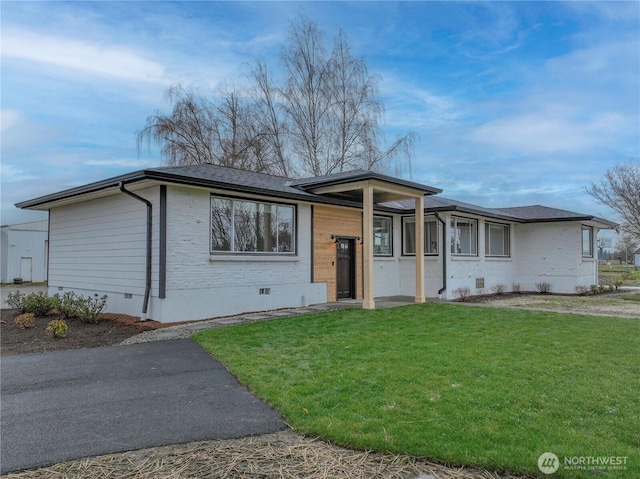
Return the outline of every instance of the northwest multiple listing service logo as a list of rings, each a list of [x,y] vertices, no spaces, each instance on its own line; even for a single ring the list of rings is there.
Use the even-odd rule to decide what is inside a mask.
[[[538,459],[538,467],[541,472],[545,474],[552,474],[556,472],[559,468],[559,459],[554,453],[548,452],[544,452]]]
[[[602,474],[606,471],[619,470],[627,470],[627,456],[578,456],[564,457],[562,463],[557,455],[551,452],[546,452],[539,456],[537,463],[540,471],[547,475],[553,474],[562,466],[564,470],[588,470]]]

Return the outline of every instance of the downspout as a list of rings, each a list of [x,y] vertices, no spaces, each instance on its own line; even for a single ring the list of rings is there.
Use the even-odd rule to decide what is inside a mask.
[[[132,197],[133,198],[146,204],[147,210],[147,224],[146,247],[146,278],[145,291],[142,310],[141,321],[147,321],[147,313],[151,287],[151,271],[152,249],[152,206],[151,202],[139,196],[132,192],[125,189],[124,182],[120,181],[118,185],[120,191]]]
[[[443,259],[442,276],[442,281],[443,287],[437,292],[440,296],[447,288],[447,270],[446,247],[446,222],[439,216],[438,212],[434,212],[437,219],[442,225],[442,255]]]

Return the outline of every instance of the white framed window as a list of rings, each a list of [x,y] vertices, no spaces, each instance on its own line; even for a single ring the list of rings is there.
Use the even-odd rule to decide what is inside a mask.
[[[373,247],[374,255],[379,256],[393,256],[392,241],[392,218],[383,216],[373,216],[373,240],[374,244]]]
[[[502,257],[510,257],[510,229],[509,225],[486,222],[485,225],[485,256]]]
[[[278,254],[283,253],[295,253],[295,206],[267,203],[211,196],[211,253],[227,252],[242,253],[246,252]]]
[[[435,217],[426,217],[424,223],[425,227],[424,244],[424,251],[425,255],[438,255],[439,249],[438,223]],[[415,217],[402,217],[403,227],[403,255],[415,255]]]
[[[582,225],[582,257],[586,257],[593,258],[593,228],[588,226]]]
[[[453,216],[451,220],[450,242],[451,252],[454,255],[458,255],[477,256],[477,220],[473,219],[458,217]]]

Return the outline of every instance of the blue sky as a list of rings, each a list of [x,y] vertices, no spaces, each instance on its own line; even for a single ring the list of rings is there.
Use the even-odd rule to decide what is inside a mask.
[[[13,203],[146,167],[161,165],[162,160],[157,150],[137,152],[135,134],[155,111],[169,112],[164,92],[175,82],[204,93],[226,86],[243,87],[243,63],[262,58],[275,70],[291,19],[303,12],[331,37],[342,27],[355,56],[364,58],[370,72],[381,75],[380,95],[385,107],[384,128],[388,141],[410,130],[419,134],[410,179],[444,189],[445,196],[489,207],[541,204],[616,219],[612,212],[596,203],[583,190],[614,164],[640,158],[640,2],[313,2],[1,2],[1,128],[1,224],[41,219],[43,213],[18,211]]]

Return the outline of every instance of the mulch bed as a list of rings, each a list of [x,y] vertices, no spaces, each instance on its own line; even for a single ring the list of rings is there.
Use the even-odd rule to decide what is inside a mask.
[[[37,318],[33,327],[24,330],[12,320],[21,313],[16,309],[3,309],[1,313],[0,332],[0,355],[9,355],[33,353],[60,350],[98,347],[114,345],[142,332],[168,326],[169,325],[154,321],[140,322],[138,317],[119,314],[101,314],[97,323],[85,323],[76,318],[67,318],[68,330],[67,336],[63,338],[54,338],[46,330],[48,324],[51,320],[63,318],[59,315],[50,315],[45,317]]]
[[[89,477],[97,479],[155,479],[159,478],[194,479],[356,479],[516,479],[528,476],[515,476],[477,469],[449,467],[432,463],[421,458],[350,450],[288,431],[256,437],[217,441],[204,441],[107,455],[71,461],[35,470],[6,475],[5,479],[53,479]]]

